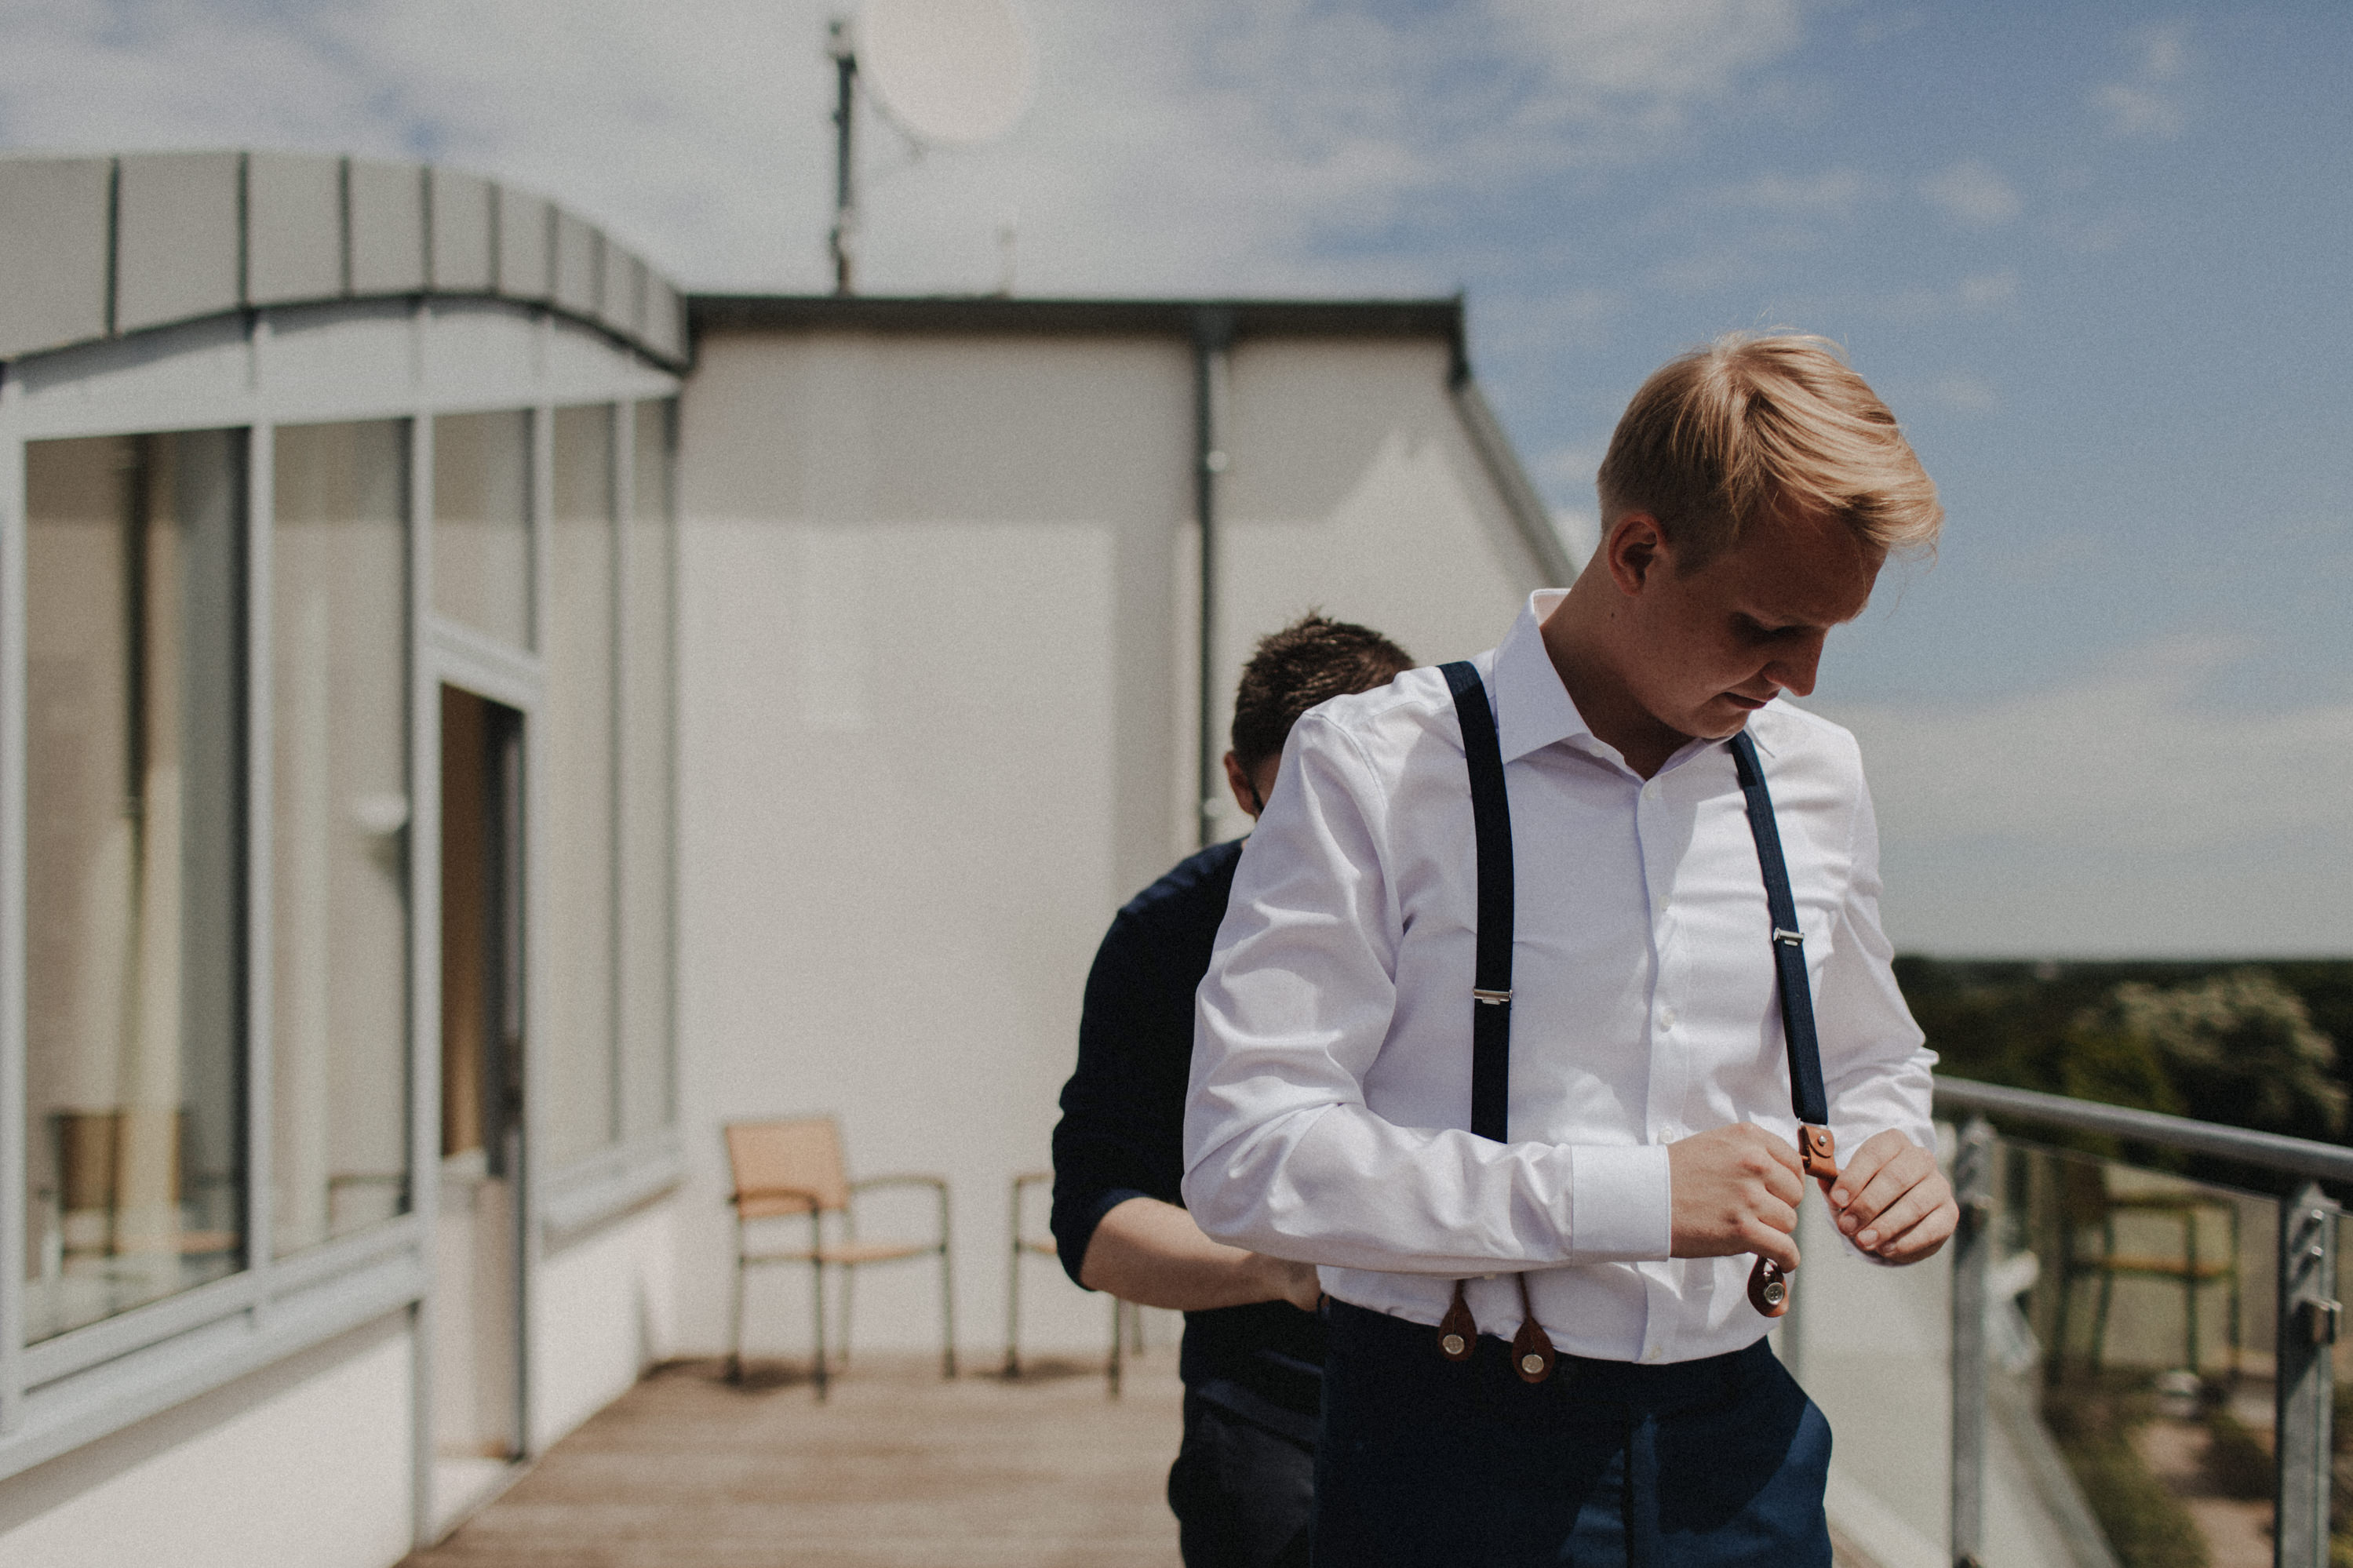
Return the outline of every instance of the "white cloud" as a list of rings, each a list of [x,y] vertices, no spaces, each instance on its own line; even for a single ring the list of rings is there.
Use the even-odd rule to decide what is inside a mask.
[[[1802,176],[1769,172],[1746,184],[1725,190],[1720,200],[1788,216],[1849,216],[1865,193],[1866,182],[1858,171],[1841,168]]]
[[[1533,47],[1555,80],[1572,91],[1640,102],[1654,114],[1673,117],[1690,103],[1722,97],[1746,71],[1778,59],[1795,47],[1801,28],[1796,0],[1585,0],[1565,5],[1556,0],[1489,0],[1491,11]]]
[[[2179,20],[2137,27],[2126,37],[2130,63],[2125,79],[2095,85],[2088,94],[2090,103],[2105,117],[2110,132],[2117,136],[2168,139],[2179,135],[2187,123],[2186,84],[2191,62],[2188,22]]]
[[[1961,374],[1945,377],[1936,382],[1930,390],[1933,399],[1947,408],[1962,414],[1984,414],[1996,410],[2000,405],[2000,394],[1990,382],[1976,374]]]
[[[1947,952],[2327,952],[2353,947],[2353,898],[2341,871],[2353,858],[2353,819],[2344,809],[2341,759],[2353,752],[2353,700],[2269,711],[2230,706],[2226,677],[2243,647],[2223,639],[2181,639],[2144,647],[2097,674],[1997,700],[1963,706],[1820,705],[1820,710],[1853,730],[1862,746],[1888,853],[1891,930],[1900,942]]]
[[[2016,303],[2022,289],[2016,270],[2005,269],[1995,273],[1969,275],[1962,279],[1956,290],[1957,299],[1965,307],[1975,310],[1990,310]]]
[[[1951,221],[1968,226],[1981,227],[2000,226],[2018,218],[2024,205],[2015,189],[1984,161],[1969,157],[1922,181],[1921,195]]]
[[[2022,293],[2022,283],[2014,269],[2005,269],[1996,272],[1967,275],[1949,287],[1921,283],[1884,298],[1873,308],[1873,313],[1894,320],[1926,320],[1959,313],[1977,313],[2002,309],[2016,302]]]
[[[1795,0],[1600,0],[1573,6],[1502,0],[1419,15],[1328,10],[1296,0],[1167,0],[1155,5],[1033,5],[1039,89],[1028,120],[997,146],[910,158],[875,117],[864,120],[863,282],[875,291],[990,289],[1001,271],[997,229],[1017,210],[1024,291],[1414,290],[1452,288],[1456,278],[1391,247],[1328,245],[1333,237],[1383,230],[1440,195],[1525,187],[1552,171],[1645,157],[1676,135],[1693,106],[1722,97],[1797,43]],[[436,158],[541,189],[609,226],[692,287],[820,288],[829,211],[832,71],[822,47],[838,0],[217,0],[130,8],[104,0],[0,0],[0,144],[98,149],[263,144]]]

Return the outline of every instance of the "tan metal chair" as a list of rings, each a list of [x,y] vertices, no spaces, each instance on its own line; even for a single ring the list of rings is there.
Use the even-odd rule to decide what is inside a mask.
[[[819,1116],[756,1122],[728,1123],[723,1129],[731,1165],[737,1230],[737,1256],[728,1377],[740,1383],[742,1375],[745,1274],[752,1264],[806,1264],[811,1269],[814,1340],[812,1376],[818,1399],[827,1398],[829,1377],[825,1306],[826,1271],[841,1269],[844,1286],[841,1358],[849,1360],[850,1286],[860,1266],[935,1256],[940,1265],[944,1378],[955,1376],[949,1190],[945,1179],[931,1174],[899,1174],[849,1180],[839,1130],[831,1116]],[[870,1241],[858,1238],[853,1200],[860,1194],[886,1187],[930,1187],[937,1195],[938,1235],[934,1240]],[[803,1215],[810,1222],[806,1246],[754,1247],[753,1226]]]
[[[1024,1197],[1028,1188],[1053,1182],[1051,1172],[1029,1172],[1013,1177],[1010,1215],[1011,1255],[1008,1263],[1008,1343],[1003,1375],[1010,1380],[1020,1376],[1019,1342],[1019,1316],[1022,1261],[1029,1256],[1058,1259],[1058,1247],[1051,1237],[1031,1237],[1024,1230]],[[1105,1369],[1108,1395],[1117,1398],[1122,1384],[1124,1328],[1137,1352],[1144,1350],[1143,1308],[1110,1296],[1110,1346]]]

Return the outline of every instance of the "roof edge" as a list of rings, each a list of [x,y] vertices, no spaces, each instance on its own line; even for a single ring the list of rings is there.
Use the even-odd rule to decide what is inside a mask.
[[[596,226],[535,194],[450,167],[345,155],[232,151],[0,156],[0,276],[25,281],[0,291],[0,363],[277,306],[385,299],[489,298],[540,309],[585,323],[666,369],[683,370],[689,351],[683,299],[675,283]]]
[[[693,293],[686,298],[690,331],[844,330],[889,332],[1192,336],[1223,327],[1233,337],[1291,337],[1434,338],[1447,342],[1457,376],[1465,362],[1462,297],[1346,300],[965,296],[867,296]]]

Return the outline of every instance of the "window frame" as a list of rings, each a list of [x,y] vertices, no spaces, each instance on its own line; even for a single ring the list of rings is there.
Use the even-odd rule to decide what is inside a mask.
[[[259,309],[0,363],[0,1127],[22,1130],[26,1112],[26,443],[29,441],[215,428],[245,431],[242,907],[243,1263],[237,1272],[26,1346],[25,1342],[28,1150],[0,1160],[0,1472],[2,1479],[383,1316],[429,1306],[439,1165],[438,686],[450,678],[525,711],[527,910],[541,895],[540,708],[544,688],[554,407],[608,402],[614,414],[616,545],[635,508],[633,415],[638,404],[678,398],[680,375],[606,334],[536,305],[413,298]],[[277,427],[367,419],[406,421],[408,482],[405,646],[409,799],[406,1069],[410,1201],[406,1214],[280,1258],[274,1247],[271,595]],[[532,650],[509,647],[435,616],[431,607],[432,419],[438,414],[529,409],[532,429]],[[526,1053],[524,1302],[541,1254],[675,1187],[684,1175],[676,1121],[676,505],[666,503],[671,567],[670,725],[663,738],[670,816],[666,949],[671,976],[663,1063],[670,1120],[554,1169],[545,1163],[545,1048]],[[430,1336],[418,1335],[414,1450],[421,1484],[431,1464]],[[536,923],[525,935],[528,1016],[544,973]]]

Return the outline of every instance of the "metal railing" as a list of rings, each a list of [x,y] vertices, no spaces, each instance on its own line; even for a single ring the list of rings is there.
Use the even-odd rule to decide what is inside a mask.
[[[1953,1243],[1950,1547],[1957,1568],[1978,1568],[1983,1548],[1987,1465],[1989,1275],[1994,1263],[1994,1155],[1998,1141],[1989,1119],[2113,1137],[2148,1146],[2200,1154],[2305,1180],[2279,1208],[2275,1348],[2274,1561],[2277,1568],[2328,1568],[2332,1397],[2331,1353],[2341,1311],[2334,1294],[2338,1206],[2318,1185],[2320,1179],[2353,1184],[2353,1149],[2038,1092],[1941,1078],[1935,1087],[1938,1116],[1962,1124],[1954,1175],[1962,1217]]]

